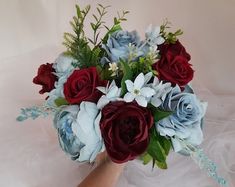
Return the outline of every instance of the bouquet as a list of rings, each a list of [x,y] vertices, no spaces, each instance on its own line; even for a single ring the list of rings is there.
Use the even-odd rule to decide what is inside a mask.
[[[190,84],[194,76],[194,71],[190,62],[191,57],[178,38],[183,33],[180,29],[175,32],[168,32],[170,23],[166,21],[160,26],[149,26],[145,33],[145,38],[141,39],[136,31],[126,31],[122,29],[121,24],[126,18],[128,11],[124,11],[114,18],[114,24],[110,27],[106,26],[103,20],[108,8],[99,4],[97,8],[97,13],[93,15],[94,21],[89,24],[93,32],[93,37],[87,37],[84,28],[85,20],[90,10],[90,5],[82,9],[76,4],[77,14],[70,23],[75,33],[64,33],[64,44],[68,50],[58,56],[54,63],[47,63],[40,66],[36,76],[32,82],[42,86],[39,94],[47,94],[44,105],[21,109],[21,113],[17,120],[22,121],[29,118],[35,118],[52,114],[54,118],[53,123],[58,135],[59,142],[62,149],[73,161],[93,163],[97,155],[105,151],[114,163],[123,163],[138,158],[142,160],[144,165],[152,162],[153,167],[157,166],[162,169],[167,169],[167,156],[172,151],[177,152],[183,155],[192,157],[194,161],[221,185],[225,185],[226,181],[222,177],[218,176],[215,165],[203,152],[199,147],[203,139],[202,126],[207,106],[207,102],[202,102],[195,94]]]

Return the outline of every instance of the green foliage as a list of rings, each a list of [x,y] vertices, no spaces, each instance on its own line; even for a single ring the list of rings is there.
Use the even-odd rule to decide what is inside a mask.
[[[161,26],[161,28],[160,26],[162,36],[164,37],[167,43],[171,43],[174,44],[178,39],[177,37],[183,34],[183,31],[180,29],[176,30],[178,31],[172,32],[167,32],[166,30],[170,28],[171,23],[167,20],[165,20],[163,24]]]
[[[120,23],[127,20],[126,17],[126,15],[130,12],[128,11],[122,11],[122,13],[121,15],[118,11],[118,17],[114,17],[114,23],[112,27],[110,28],[106,26],[105,27],[108,31],[105,35],[103,39],[102,40],[103,43],[106,43],[108,39],[109,35],[117,31],[122,29],[120,24],[122,24]]]
[[[121,64],[123,75],[123,77],[121,81],[121,95],[123,96],[127,91],[126,85],[125,82],[127,80],[131,80],[133,77],[133,73],[129,65],[129,64],[124,61],[121,60],[120,62]]]
[[[90,24],[93,31],[93,39],[87,39],[95,46],[97,46],[98,39],[100,34],[101,33],[97,31],[102,28],[102,25],[106,22],[102,21],[103,17],[107,14],[107,9],[111,6],[104,6],[100,4],[99,3],[97,9],[96,7],[98,14],[98,15],[93,14],[93,18],[95,19],[95,22],[91,22]],[[99,42],[98,46],[100,44]]]
[[[165,137],[161,136],[156,132],[155,128],[152,128],[150,132],[150,141],[147,150],[147,154],[146,152],[142,160],[146,163],[150,162],[151,159],[149,158],[151,157],[153,162],[153,166],[156,164],[159,168],[163,169],[167,169],[167,165],[166,160],[167,155],[168,155],[171,148],[171,144],[170,140]]]
[[[144,154],[140,156],[141,161],[142,160],[144,165],[148,164],[152,159],[152,158],[146,151]]]
[[[66,46],[67,50],[64,54],[71,56],[76,59],[78,63],[73,65],[82,68],[88,67],[97,65],[98,60],[97,55],[97,48],[91,49],[89,45],[88,44],[88,40],[85,35],[84,30],[84,23],[85,19],[89,12],[91,7],[88,4],[82,11],[78,5],[76,5],[77,15],[73,17],[73,21],[70,22],[74,32],[74,34],[69,33],[65,33],[64,36],[64,40],[66,40],[62,43]]]
[[[149,104],[148,107],[148,109],[149,107],[154,117],[154,121],[157,122],[161,120],[166,117],[167,117],[172,114],[172,111],[163,111],[158,108],[154,107],[153,105]]]
[[[135,76],[136,76],[141,73],[144,73],[145,74],[149,72],[154,72],[152,73],[156,74],[152,68],[152,65],[155,61],[148,56],[144,57],[140,57],[137,62],[130,62],[130,65],[133,72]]]
[[[69,104],[65,99],[65,98],[60,97],[58,98],[54,101],[57,107],[63,106],[64,105],[68,105]]]
[[[85,34],[84,29],[85,20],[91,8],[89,5],[82,9],[76,4],[76,9],[77,15],[73,17],[73,19],[70,23],[72,27],[74,34],[68,33],[64,33],[64,40],[63,45],[68,49],[64,54],[70,56],[77,60],[77,63],[73,63],[73,67],[85,68],[99,65],[100,59],[102,57],[105,55],[105,51],[101,48],[100,49],[101,42],[105,43],[107,41],[109,34],[121,29],[120,23],[126,20],[125,15],[129,12],[124,10],[122,15],[118,14],[118,18],[114,17],[114,25],[109,29],[105,24],[103,20],[104,16],[107,14],[107,10],[110,6],[104,6],[98,3],[97,9],[97,14],[93,14],[94,22],[89,23],[93,32],[93,38],[87,38]],[[107,32],[102,39],[98,42],[100,34],[100,29],[106,28]]]

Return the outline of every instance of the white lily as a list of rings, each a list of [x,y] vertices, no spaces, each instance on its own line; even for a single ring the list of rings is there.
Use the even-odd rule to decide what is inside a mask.
[[[116,85],[115,81],[112,81],[110,85],[108,85],[105,87],[97,87],[97,89],[101,91],[101,92],[105,94],[106,95],[102,95],[100,99],[99,99],[97,103],[97,107],[100,109],[104,107],[106,105],[111,101],[115,101],[119,99],[120,97],[121,92],[121,88],[118,88]]]
[[[155,90],[146,85],[151,78],[153,74],[149,73],[144,76],[143,72],[142,74],[141,72],[136,78],[134,82],[130,81],[132,80],[127,80],[125,81],[128,92],[125,94],[124,99],[127,102],[132,102],[134,99],[138,104],[139,105],[145,107],[147,107],[148,99],[154,95],[155,94]]]
[[[152,82],[152,87],[155,91],[156,92],[151,99],[151,104],[156,107],[159,107],[164,101],[166,97],[167,93],[168,93],[172,90],[171,83],[164,83],[161,81],[156,77],[155,76],[153,83]]]

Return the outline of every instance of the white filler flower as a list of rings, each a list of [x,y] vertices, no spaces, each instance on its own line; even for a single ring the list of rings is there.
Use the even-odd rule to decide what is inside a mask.
[[[145,77],[143,73],[140,73],[136,78],[134,82],[130,81],[132,80],[127,80],[125,81],[128,92],[125,94],[124,99],[127,102],[132,102],[134,99],[138,104],[139,105],[145,107],[147,107],[147,103],[149,98],[153,96],[155,94],[155,90],[146,85],[146,83],[150,80],[149,77],[150,74],[146,74]]]
[[[106,105],[111,101],[115,101],[119,99],[120,98],[121,90],[121,89],[117,87],[115,81],[112,81],[112,83],[106,87],[97,87],[97,89],[101,91],[101,92],[105,94],[106,95],[102,95],[100,99],[98,100],[97,107],[100,109],[104,107]]]
[[[113,62],[114,63],[109,63],[109,69],[107,70],[111,71],[112,71],[111,77],[112,76],[116,76],[117,74],[118,69],[119,69],[117,65],[117,63]]]
[[[160,44],[164,43],[165,40],[164,39],[161,35],[160,31],[160,27],[158,26],[154,27],[151,25],[150,24],[146,30],[145,35],[147,43],[151,46],[158,45],[162,45]]]

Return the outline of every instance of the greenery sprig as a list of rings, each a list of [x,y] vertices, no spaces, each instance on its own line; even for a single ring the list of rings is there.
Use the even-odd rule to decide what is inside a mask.
[[[170,27],[171,23],[171,21],[170,23],[167,19],[165,20],[164,21],[160,28],[161,32],[160,30],[162,36],[163,36],[167,43],[171,43],[174,44],[178,39],[177,37],[183,34],[183,31],[180,29],[176,30],[178,31],[172,32],[168,32],[166,31],[172,27]]]
[[[64,40],[63,44],[67,49],[64,54],[72,57],[78,61],[72,65],[75,67],[84,68],[94,66],[99,66],[101,57],[104,57],[105,51],[100,47],[101,43],[106,43],[109,35],[118,30],[122,30],[120,25],[122,21],[126,21],[125,15],[130,11],[123,11],[122,14],[118,13],[118,17],[115,17],[113,26],[110,28],[106,26],[103,20],[104,17],[107,13],[107,9],[111,6],[104,6],[98,3],[97,9],[97,14],[93,14],[94,22],[90,23],[90,25],[93,31],[93,37],[89,38],[86,36],[84,31],[85,19],[90,11],[91,7],[89,5],[82,9],[76,4],[76,9],[77,15],[73,17],[73,20],[69,23],[72,27],[74,34],[68,33],[69,32],[64,33]],[[102,27],[107,29],[106,33],[102,39],[101,37],[101,42],[98,42]]]

